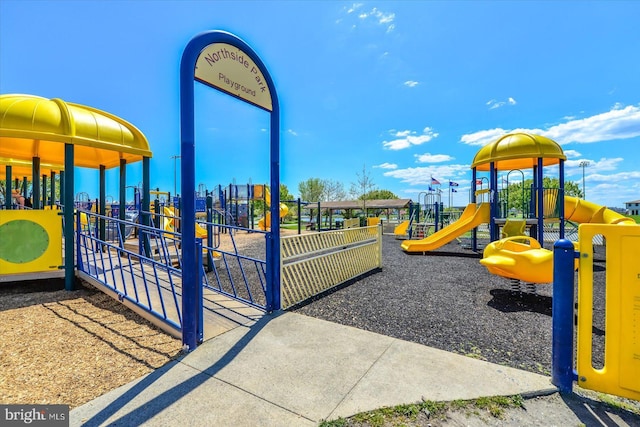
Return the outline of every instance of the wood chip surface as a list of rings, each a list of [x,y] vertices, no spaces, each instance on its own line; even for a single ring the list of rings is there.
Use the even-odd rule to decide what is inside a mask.
[[[105,294],[87,285],[80,285],[76,291],[52,290],[61,288],[58,280],[51,280],[46,283],[31,282],[0,285],[0,402],[6,404],[66,404],[74,408],[152,371],[176,357],[181,351],[181,342],[160,330]]]

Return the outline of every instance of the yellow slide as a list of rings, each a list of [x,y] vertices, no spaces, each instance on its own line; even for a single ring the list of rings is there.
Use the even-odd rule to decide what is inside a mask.
[[[409,220],[405,220],[394,228],[394,235],[397,237],[406,235],[407,233],[410,221]]]
[[[633,219],[620,214],[604,206],[573,197],[565,196],[564,202],[565,214],[565,219],[579,223],[617,224],[636,224]]]
[[[260,230],[265,230],[271,226],[271,216],[270,212],[266,212],[265,216],[259,220],[257,225]],[[288,213],[288,206],[282,203],[280,205],[279,214],[280,218],[285,217]],[[265,185],[264,189],[265,193],[264,194],[264,198],[267,208],[271,207],[270,206],[270,192],[269,190]]]
[[[175,211],[173,207],[163,207],[163,217],[161,218],[162,224],[162,229],[171,232],[175,232],[175,219],[178,218]],[[195,225],[195,234],[197,238],[207,239],[207,229],[200,224],[196,222]]]
[[[424,239],[418,240],[406,240],[400,245],[405,252],[425,252],[435,250],[459,236],[483,223],[488,223],[490,218],[490,205],[487,203],[482,203],[476,208],[476,203],[471,203],[465,209],[461,217],[455,222]]]

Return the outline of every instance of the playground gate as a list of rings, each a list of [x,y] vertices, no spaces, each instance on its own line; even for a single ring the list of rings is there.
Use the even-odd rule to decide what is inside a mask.
[[[381,268],[381,243],[382,229],[380,225],[325,232],[281,237],[281,306],[285,309],[375,269]]]

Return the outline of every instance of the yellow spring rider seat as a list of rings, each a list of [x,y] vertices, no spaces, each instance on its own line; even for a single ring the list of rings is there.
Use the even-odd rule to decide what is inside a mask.
[[[537,240],[528,236],[512,236],[488,244],[485,249],[480,263],[486,267],[490,273],[504,277],[530,283],[551,283],[553,279],[553,252],[543,248]]]

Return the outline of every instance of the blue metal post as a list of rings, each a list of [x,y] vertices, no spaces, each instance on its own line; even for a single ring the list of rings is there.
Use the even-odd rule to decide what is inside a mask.
[[[203,259],[202,254],[203,244],[201,238],[196,238],[196,243],[197,273],[197,288],[196,286],[197,293],[196,297],[197,305],[196,303],[197,311],[197,324],[198,328],[196,334],[198,343],[202,343],[204,336],[203,296]]]
[[[490,172],[489,187],[490,195],[489,199],[490,203],[490,221],[489,225],[490,231],[490,241],[498,240],[498,232],[497,227],[495,221],[497,215],[498,207],[497,178],[497,170],[494,162],[490,162]]]
[[[564,174],[564,160],[560,159],[559,164],[559,194],[557,199],[559,204],[559,238],[564,240],[565,234],[565,209],[564,204],[565,196],[564,185],[565,187]]]
[[[5,209],[9,210],[12,206],[12,169],[12,165],[6,165],[5,169],[6,173],[5,178],[6,187],[5,200]]]
[[[75,289],[74,282],[75,275],[74,262],[74,197],[74,145],[66,143],[65,146],[65,174],[60,176],[64,178],[64,197],[63,201],[64,205],[64,237],[65,243],[64,248],[65,282],[65,289],[71,291]]]
[[[33,209],[41,209],[41,196],[40,173],[40,157],[33,157],[32,162],[32,205]],[[26,199],[28,196],[26,193],[26,176],[25,178],[25,190],[23,194]]]
[[[477,169],[473,167],[472,172],[471,197],[471,203],[476,203],[477,201],[476,191],[477,187]],[[472,242],[471,240],[472,251],[476,252],[478,248],[477,245],[477,228],[472,229]],[[477,210],[477,205],[476,208]]]
[[[539,157],[537,162],[538,188],[539,190],[537,194],[538,218],[538,240],[541,245],[544,245],[544,201],[543,164],[543,159]]]
[[[195,226],[195,140],[194,117],[194,70],[198,53],[203,47],[201,43],[193,43],[198,39],[192,39],[184,50],[180,66],[180,84],[181,160],[181,184],[182,200],[181,207],[182,237],[182,282],[183,287],[182,304],[182,341],[189,351],[195,350],[198,342],[198,318],[197,313],[198,275],[196,255]]]
[[[554,243],[554,258],[552,312],[552,383],[558,387],[561,392],[571,392],[576,375],[573,369],[573,361],[574,349],[573,345],[574,331],[574,261],[577,255],[572,242],[565,239],[560,239]]]

